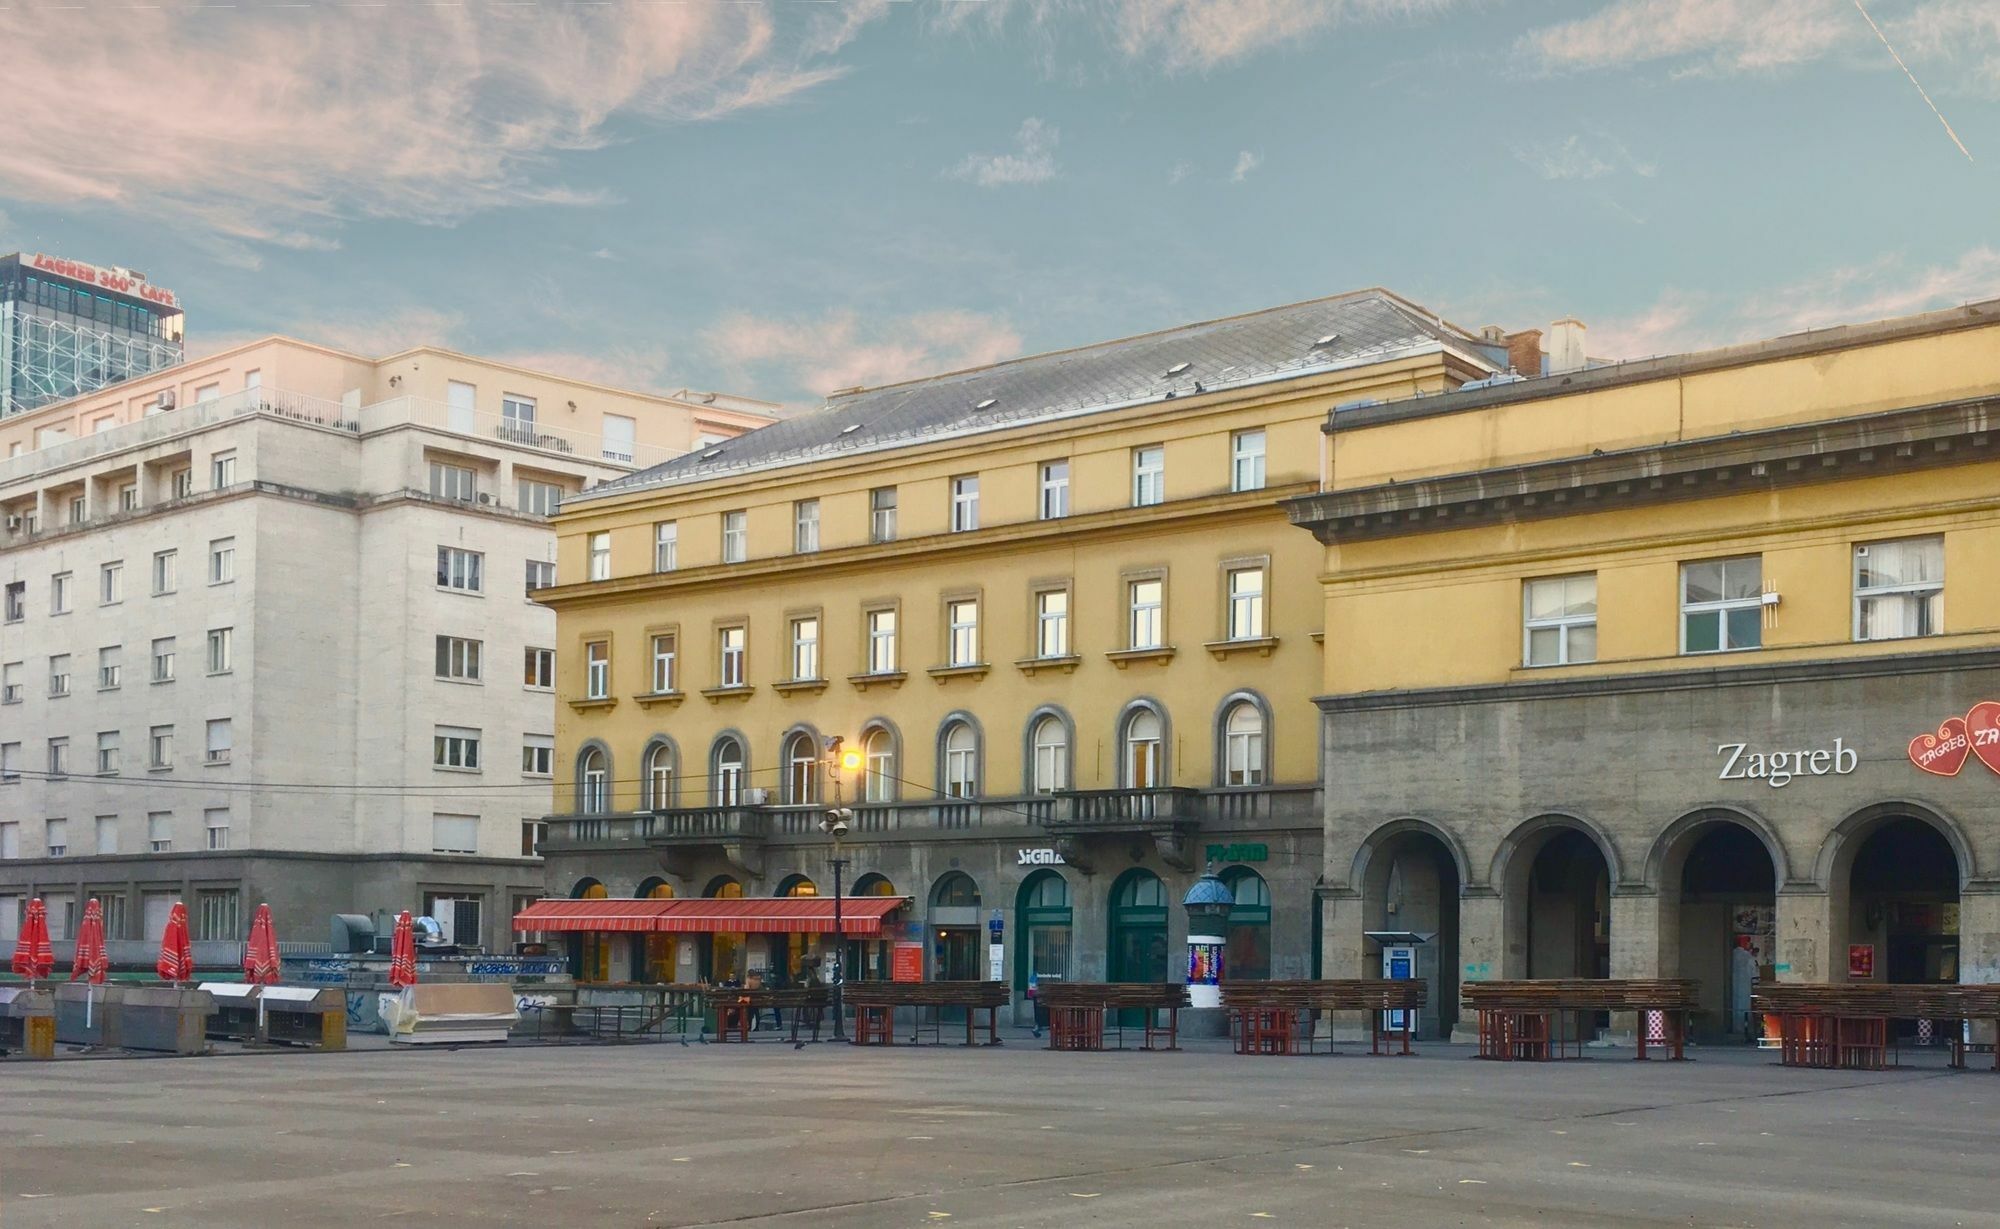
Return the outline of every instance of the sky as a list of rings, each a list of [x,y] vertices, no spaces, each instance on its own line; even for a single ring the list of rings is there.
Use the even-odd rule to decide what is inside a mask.
[[[2000,295],[2000,0],[1753,0],[666,0],[218,4],[0,0],[10,84],[0,131],[0,245],[137,269],[181,294],[194,353],[278,331],[374,355],[428,342],[634,388],[716,388],[804,407],[838,388],[877,384],[1379,284],[1465,326],[1538,327],[1567,314],[1584,320],[1593,356],[1638,358]]]

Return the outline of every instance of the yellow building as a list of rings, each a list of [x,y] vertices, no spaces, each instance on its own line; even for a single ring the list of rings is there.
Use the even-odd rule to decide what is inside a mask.
[[[1376,959],[1366,931],[1432,932],[1447,1020],[1459,980],[1527,976],[1688,976],[1701,979],[1712,1032],[1741,1032],[1749,974],[1796,980],[1987,981],[2000,977],[2000,731],[2000,561],[2000,322],[1989,304],[1731,348],[1463,389],[1444,396],[1333,412],[1324,426],[1324,489],[1290,504],[1293,517],[1324,542],[1325,969],[1352,975]]]
[[[1471,335],[1376,289],[832,398],[825,408],[583,494],[558,517],[559,587],[537,594],[559,612],[557,755],[573,791],[545,842],[553,887],[577,896],[828,894],[828,851],[818,823],[836,794],[856,812],[844,854],[862,891],[909,898],[931,976],[981,976],[992,970],[989,925],[1001,922],[1007,976],[1160,980],[1180,957],[1183,891],[1211,860],[1237,890],[1230,953],[1240,974],[1303,976],[1314,967],[1321,824],[1317,787],[1322,614],[1319,547],[1288,524],[1282,502],[1320,488],[1321,426],[1335,406],[1435,395],[1506,367],[1506,339]],[[658,945],[626,940],[625,955],[593,945],[588,975],[678,980],[765,968],[794,973],[812,943]],[[851,952],[850,975],[882,976],[880,949]],[[836,779],[824,767],[834,737],[858,762]]]

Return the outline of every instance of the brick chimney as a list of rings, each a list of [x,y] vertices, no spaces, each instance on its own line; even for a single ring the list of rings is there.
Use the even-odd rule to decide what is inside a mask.
[[[1528,377],[1535,377],[1543,374],[1543,353],[1540,343],[1543,333],[1537,329],[1527,329],[1505,335],[1503,341],[1507,349],[1509,365],[1517,374]]]

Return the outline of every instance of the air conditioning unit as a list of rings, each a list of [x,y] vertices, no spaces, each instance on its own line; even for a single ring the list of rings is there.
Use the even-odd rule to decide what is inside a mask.
[[[492,494],[485,492],[480,492],[477,496],[477,502],[482,505],[490,505],[494,502]]]
[[[158,394],[157,405],[160,410],[169,410],[174,408],[176,404],[176,393],[172,390],[163,390]]]

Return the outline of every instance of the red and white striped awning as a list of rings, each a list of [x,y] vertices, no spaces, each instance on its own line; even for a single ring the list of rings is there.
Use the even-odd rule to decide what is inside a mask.
[[[787,897],[783,898],[543,899],[514,916],[513,930],[525,932],[766,933],[833,933],[835,904],[831,897]],[[904,906],[902,897],[842,897],[841,902],[841,933],[858,938],[880,938],[885,917]]]

